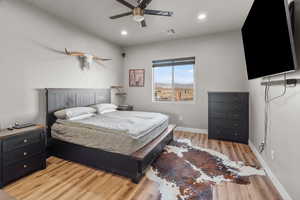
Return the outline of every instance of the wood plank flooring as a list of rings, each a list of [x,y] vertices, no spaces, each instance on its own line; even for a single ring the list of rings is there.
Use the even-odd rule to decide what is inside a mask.
[[[137,185],[133,184],[130,180],[119,176],[92,169],[84,166],[59,159],[51,156],[47,161],[47,169],[37,172],[14,183],[4,188],[5,191],[18,200],[160,200],[160,195],[158,189],[157,184],[145,178]],[[213,200],[280,200],[282,199],[267,176],[255,176],[250,178],[252,184],[246,185],[240,185],[232,183],[223,183],[213,187]],[[189,133],[187,132],[176,132],[174,137],[181,138],[187,138],[191,139],[193,144],[212,149],[228,155],[232,160],[244,162],[251,165],[260,165],[250,149],[247,145],[213,140],[208,140],[207,135]]]

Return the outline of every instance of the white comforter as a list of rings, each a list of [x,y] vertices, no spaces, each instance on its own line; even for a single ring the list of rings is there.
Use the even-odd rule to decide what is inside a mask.
[[[133,138],[137,139],[146,135],[151,132],[155,128],[168,120],[168,116],[158,113],[143,112],[127,111],[117,111],[114,112],[98,115],[85,119],[81,120],[72,120],[74,121],[66,120],[58,120],[57,122],[61,124],[72,126],[89,128],[91,129],[120,134],[127,134]]]

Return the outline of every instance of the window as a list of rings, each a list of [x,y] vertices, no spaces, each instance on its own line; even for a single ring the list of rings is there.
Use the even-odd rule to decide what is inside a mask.
[[[177,59],[163,60],[153,61],[153,100],[160,102],[184,102],[193,101],[195,97],[194,96],[194,73],[195,57],[191,57],[189,58],[181,58]]]

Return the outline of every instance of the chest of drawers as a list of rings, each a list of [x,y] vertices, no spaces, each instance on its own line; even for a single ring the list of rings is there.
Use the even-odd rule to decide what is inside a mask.
[[[39,126],[32,127],[21,129],[9,131],[0,131],[0,161],[1,159],[0,168],[0,188],[20,178],[38,170],[46,168],[45,144],[46,144],[44,127]]]
[[[221,92],[211,92],[207,95],[209,96],[209,112],[209,139],[218,139],[231,141],[243,143],[248,144],[249,134],[249,93],[237,92],[239,93]]]

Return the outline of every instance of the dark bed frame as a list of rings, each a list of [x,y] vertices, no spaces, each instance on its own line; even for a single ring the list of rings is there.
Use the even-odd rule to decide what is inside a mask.
[[[111,89],[46,89],[47,113],[46,111],[47,135],[48,137],[47,148],[49,156],[55,156],[67,160],[75,162],[98,169],[113,173],[130,178],[134,183],[138,183],[144,175],[147,169],[151,164],[160,154],[166,145],[172,141],[173,137],[173,131],[176,125],[170,125],[167,129],[163,131],[161,135],[156,138],[144,147],[131,155],[125,155],[106,151],[94,148],[85,147],[80,145],[74,144],[51,138],[51,126],[55,123],[56,119],[54,115],[54,112],[59,110],[73,107],[86,106],[102,103],[111,103]]]

